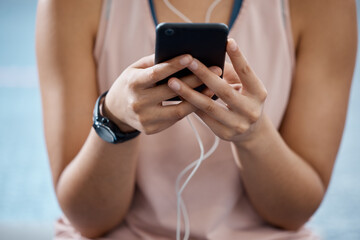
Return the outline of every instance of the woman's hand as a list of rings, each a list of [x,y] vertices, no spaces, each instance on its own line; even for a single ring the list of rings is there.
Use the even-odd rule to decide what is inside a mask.
[[[212,130],[216,135],[225,140],[234,142],[235,144],[251,139],[257,132],[257,126],[261,119],[263,111],[263,105],[267,95],[267,91],[262,83],[255,74],[240,51],[237,45],[233,39],[228,39],[227,52],[230,58],[234,69],[228,63],[225,67],[224,80],[210,71],[205,65],[195,59],[192,62],[188,67],[206,86],[220,98],[226,105],[214,101],[208,97],[191,89],[186,83],[182,82],[175,78],[170,79],[168,85],[174,92],[193,105],[199,110],[195,111]]]
[[[108,116],[114,122],[124,131],[131,131],[136,129],[147,134],[153,134],[161,131],[167,128],[179,120],[196,110],[196,107],[186,101],[180,103],[175,105],[163,106],[161,102],[176,96],[178,96],[165,84],[156,87],[157,82],[189,66],[193,59],[190,55],[184,55],[176,57],[168,61],[154,65],[154,56],[150,55],[141,59],[130,66],[121,74],[110,89],[105,99],[104,115]],[[190,75],[181,79],[188,87],[194,88],[203,84],[196,76]],[[221,75],[221,70],[217,67],[213,67],[212,70],[216,77]]]

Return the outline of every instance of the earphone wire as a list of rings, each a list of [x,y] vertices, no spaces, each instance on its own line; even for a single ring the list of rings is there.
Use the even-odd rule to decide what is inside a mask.
[[[188,213],[184,202],[181,195],[188,183],[200,166],[203,161],[207,158],[215,151],[219,144],[219,138],[215,135],[215,139],[213,144],[209,151],[204,154],[204,147],[201,139],[198,132],[192,123],[189,117],[186,117],[189,123],[194,132],[200,148],[201,153],[199,158],[190,164],[183,170],[179,174],[176,180],[176,184],[177,208],[177,222],[176,239],[180,240],[181,236],[181,214],[184,219],[184,225],[185,231],[183,239],[187,240],[190,235],[190,223]],[[175,14],[183,20],[188,23],[193,23],[190,19],[182,13],[169,2],[169,0],[163,0],[166,6]],[[222,1],[220,0],[215,0],[209,7],[206,13],[205,23],[209,23],[211,19],[211,15],[216,6]],[[179,185],[181,180],[186,173],[191,170],[193,169],[183,184],[179,191]],[[206,124],[198,117],[201,123]]]
[[[190,228],[189,219],[184,216],[189,214],[187,214],[187,212],[185,204],[184,204],[181,196],[182,192],[185,188],[188,183],[200,166],[202,161],[204,160],[204,149],[202,141],[198,132],[192,123],[189,117],[187,117],[187,119],[194,133],[199,144],[200,150],[200,158],[193,162],[195,165],[193,169],[181,187],[180,190],[178,189],[179,183],[182,177],[187,171],[183,171],[178,175],[175,188],[176,188],[177,200],[177,240],[180,240],[181,220],[181,211],[182,211],[184,219],[185,230],[185,234],[184,239],[187,239],[185,235],[189,235],[189,230],[188,232],[187,228]],[[192,168],[185,168],[185,170],[189,170]],[[186,214],[183,213],[186,212]]]
[[[169,0],[163,0],[163,1],[168,8],[175,14],[180,18],[186,22],[188,23],[192,23],[192,21],[175,7],[174,5],[169,2]],[[222,1],[220,0],[215,0],[209,7],[206,13],[205,22],[205,23],[209,23],[211,19],[211,15],[216,6]]]
[[[192,21],[182,13],[169,2],[169,0],[163,0],[163,1],[169,9],[179,17],[186,22],[191,23],[192,23]]]
[[[221,1],[222,0],[215,0],[209,7],[206,14],[205,22],[208,23],[210,22],[211,16],[212,13],[215,8]]]
[[[177,178],[176,182],[177,204],[177,225],[176,240],[180,240],[181,222],[181,212],[184,219],[185,233],[183,239],[188,239],[190,234],[190,223],[187,211],[185,204],[182,199],[181,194],[190,180],[198,169],[203,161],[211,155],[217,148],[219,144],[219,138],[214,134],[215,139],[213,144],[211,148],[204,154],[203,144],[198,132],[188,116],[187,119],[195,134],[198,141],[201,152],[200,157],[196,160],[190,164],[184,169],[180,173]],[[180,181],[185,174],[193,167],[193,171],[189,175],[183,184],[179,191],[179,185]],[[200,118],[196,116],[200,121],[200,122],[206,126]]]

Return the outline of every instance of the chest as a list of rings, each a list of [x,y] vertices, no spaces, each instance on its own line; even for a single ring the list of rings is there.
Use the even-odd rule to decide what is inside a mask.
[[[221,0],[214,8],[214,0],[199,0],[195,1],[191,0],[173,0],[168,2],[179,11],[193,22],[205,22],[207,12],[211,10],[211,15],[210,22],[216,22],[228,24],[229,22],[234,0]],[[162,22],[183,22],[184,20],[177,15],[166,5],[164,0],[153,0],[154,8],[159,23]]]
[[[286,107],[290,89],[294,57],[289,20],[284,12],[288,9],[282,5],[283,0],[243,0],[243,4],[230,32],[229,37],[234,38],[251,66],[262,81],[269,93],[265,109],[276,127],[279,126]],[[103,41],[98,41],[95,50],[95,56],[98,64],[99,78],[98,78],[100,90],[104,91],[109,88],[117,77],[131,64],[143,57],[154,53],[155,39],[155,28],[148,0],[135,0],[131,1],[111,1],[108,15],[103,15],[104,23],[99,29],[98,39]],[[180,18],[165,6],[157,11],[156,1],[161,4],[162,0],[153,0],[155,11],[158,21],[181,22]],[[227,22],[232,6],[227,9],[229,13],[217,16],[215,9],[212,16],[222,17],[218,22]],[[179,6],[174,6],[184,11],[182,12],[187,15],[186,4],[183,9]],[[207,7],[202,7],[202,15],[206,15]],[[192,9],[188,14],[189,19],[195,13]],[[187,0],[183,0],[184,4],[189,2]],[[144,14],[134,14],[140,12]],[[212,18],[212,22],[217,20]]]

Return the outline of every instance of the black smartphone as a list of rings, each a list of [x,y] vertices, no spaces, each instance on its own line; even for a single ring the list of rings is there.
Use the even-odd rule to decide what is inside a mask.
[[[227,40],[229,30],[226,24],[219,23],[161,23],[156,28],[155,64],[160,63],[168,60],[183,54],[189,54],[203,63],[208,67],[213,66],[218,66],[223,70],[224,66]],[[172,77],[180,78],[192,73],[186,68],[158,82],[157,85],[163,84],[167,83],[168,79]],[[205,88],[205,85],[201,85],[194,90],[201,91]],[[174,98],[167,100],[169,101],[180,101],[179,96]]]

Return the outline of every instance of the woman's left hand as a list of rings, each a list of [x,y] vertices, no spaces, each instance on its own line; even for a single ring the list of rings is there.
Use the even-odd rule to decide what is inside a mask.
[[[169,87],[185,100],[199,109],[196,113],[210,128],[214,133],[222,139],[234,142],[235,144],[250,140],[257,132],[258,126],[263,114],[263,108],[264,102],[267,96],[267,92],[263,84],[248,64],[245,58],[240,51],[236,43],[233,39],[228,39],[227,52],[231,60],[232,64],[226,65],[225,70],[224,79],[222,79],[211,71],[203,64],[195,58],[188,68],[209,88],[204,91],[211,91],[219,97],[226,105],[215,101],[208,97],[209,93],[204,94],[194,90],[180,80],[175,78],[171,78],[168,83]]]

